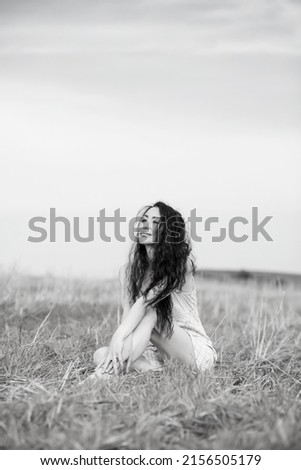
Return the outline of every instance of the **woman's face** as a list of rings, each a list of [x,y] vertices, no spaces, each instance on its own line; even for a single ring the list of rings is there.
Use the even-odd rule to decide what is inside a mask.
[[[138,225],[137,234],[138,242],[145,245],[148,244],[153,244],[157,242],[157,231],[159,224],[160,216],[160,212],[158,207],[151,207],[141,218]]]

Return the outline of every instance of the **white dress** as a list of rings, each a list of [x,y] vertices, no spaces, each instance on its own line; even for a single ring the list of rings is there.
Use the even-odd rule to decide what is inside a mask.
[[[193,277],[193,282],[194,286],[192,292],[187,293],[177,290],[171,293],[173,304],[173,321],[185,330],[190,336],[194,349],[197,369],[202,370],[211,369],[214,365],[217,359],[217,354],[210,339],[206,333],[201,322],[198,310],[195,281]],[[156,346],[150,342],[142,355],[149,360],[154,367],[161,367],[164,363],[164,359]]]

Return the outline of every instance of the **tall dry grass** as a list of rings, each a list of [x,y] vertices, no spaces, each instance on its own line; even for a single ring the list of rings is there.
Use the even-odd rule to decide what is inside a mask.
[[[165,372],[150,372],[143,374],[114,377],[110,383],[99,383],[98,387],[76,385],[93,370],[92,355],[96,348],[107,344],[117,324],[117,308],[119,297],[118,281],[100,282],[74,279],[68,280],[47,276],[39,278],[22,276],[13,271],[0,274],[1,375],[0,392],[0,446],[4,449],[258,449],[298,449],[301,442],[301,314],[301,290],[291,284],[284,291],[269,284],[258,285],[254,282],[219,282],[198,280],[197,289],[199,308],[204,326],[211,337],[219,354],[219,359],[214,372],[194,376],[189,369],[171,361]]]

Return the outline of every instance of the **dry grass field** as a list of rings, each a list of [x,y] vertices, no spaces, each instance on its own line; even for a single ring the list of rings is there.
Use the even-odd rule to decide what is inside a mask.
[[[1,333],[0,356],[0,445],[2,449],[301,449],[301,288],[293,284],[280,287],[268,282],[259,284],[252,280],[224,281],[197,279],[197,289],[199,308],[204,326],[220,355],[214,372],[194,376],[189,369],[171,361],[164,372],[152,372],[115,377],[109,382],[101,382],[96,386],[86,385],[79,387],[79,383],[93,371],[92,356],[96,348],[107,344],[117,322],[117,308],[119,297],[118,281],[93,282],[85,280],[22,276],[13,271],[0,274],[0,321]]]

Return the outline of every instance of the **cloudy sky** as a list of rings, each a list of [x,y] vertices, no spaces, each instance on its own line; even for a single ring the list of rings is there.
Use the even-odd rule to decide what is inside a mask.
[[[199,267],[271,270],[301,272],[300,147],[300,96],[301,6],[299,1],[285,0],[89,0],[0,0],[0,131],[1,135],[0,242],[5,248],[1,254],[0,264],[38,273],[47,272],[93,276],[115,276],[120,264],[126,260],[129,243],[95,241],[87,244],[57,242],[33,244],[26,240],[29,235],[28,220],[37,215],[49,217],[49,207],[56,207],[58,215],[80,216],[83,235],[87,225],[87,216],[97,217],[99,209],[105,208],[109,216],[119,207],[123,216],[132,218],[141,206],[161,199],[180,210],[186,218],[194,207],[200,216],[218,216],[224,225],[234,216],[250,217],[252,207],[259,207],[259,216],[273,215],[269,228],[273,243],[260,238],[258,242],[233,243],[228,239],[216,245],[207,235],[202,243],[194,243],[194,249]]]

